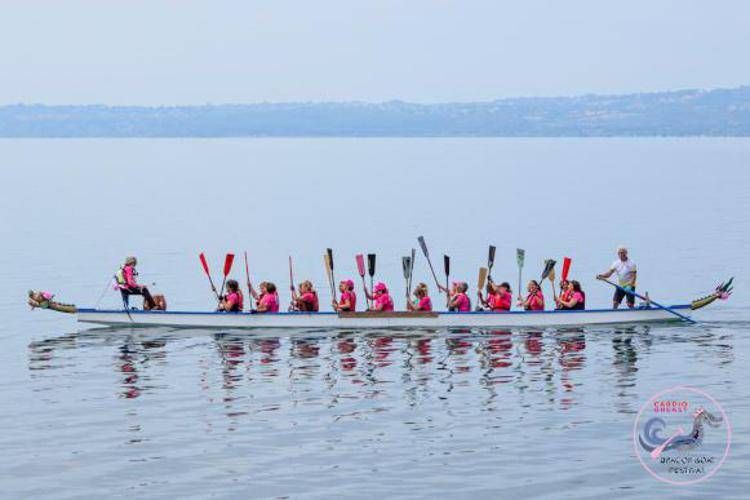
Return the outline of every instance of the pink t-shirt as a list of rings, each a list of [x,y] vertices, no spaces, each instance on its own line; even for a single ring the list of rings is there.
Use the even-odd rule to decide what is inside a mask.
[[[394,311],[394,306],[393,302],[391,298],[387,293],[379,294],[375,299],[375,309],[382,311]]]
[[[540,310],[544,310],[545,306],[544,305],[544,298],[541,292],[537,290],[534,294],[530,293],[527,296],[527,301],[529,302],[528,309],[533,311]]]
[[[127,287],[132,289],[138,287],[137,283],[135,279],[135,271],[134,267],[130,265],[126,265],[123,269],[123,272]]]
[[[308,311],[317,312],[319,309],[319,305],[318,301],[317,294],[311,292],[307,292],[303,294],[299,297],[300,302],[304,303],[303,310]]]
[[[279,312],[279,308],[278,297],[276,293],[272,294],[266,293],[261,298],[259,304],[265,306],[267,312],[275,313]]]
[[[429,296],[425,296],[420,299],[416,308],[420,311],[432,311],[432,307],[431,300]]]
[[[471,306],[470,301],[468,297],[465,293],[457,293],[453,300],[456,310],[460,312],[468,312],[471,310]]]
[[[348,302],[350,303],[350,307],[347,311],[356,311],[356,294],[352,291],[346,291],[341,294],[339,304],[340,306]]]
[[[241,294],[237,292],[231,292],[226,297],[226,302],[229,307],[231,311],[243,311],[243,298]]]
[[[585,304],[585,296],[580,292],[574,292],[573,297],[572,295],[572,300],[576,300],[578,305],[584,306]]]
[[[491,309],[494,310],[506,311],[511,309],[512,299],[512,295],[508,292],[501,292],[493,296],[492,302],[489,301]]]

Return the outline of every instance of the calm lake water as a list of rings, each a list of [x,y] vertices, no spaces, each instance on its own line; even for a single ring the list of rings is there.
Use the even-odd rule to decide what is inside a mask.
[[[192,140],[0,140],[3,192],[0,202],[0,342],[0,400],[0,496],[7,498],[183,497],[408,498],[605,497],[745,498],[750,488],[750,394],[745,384],[750,363],[747,250],[750,245],[750,139],[276,139]],[[140,279],[166,295],[171,309],[211,309],[211,294],[196,257],[203,250],[218,273],[225,251],[248,252],[253,280],[273,280],[287,290],[287,255],[294,255],[297,277],[313,279],[328,304],[321,256],[326,246],[335,248],[337,277],[356,276],[354,253],[377,252],[379,277],[401,291],[401,259],[424,233],[434,255],[451,254],[455,276],[473,283],[490,243],[498,246],[494,277],[516,283],[515,248],[527,249],[526,278],[538,277],[544,258],[573,257],[572,276],[583,281],[591,307],[607,306],[612,291],[591,278],[611,264],[617,244],[627,244],[639,269],[639,289],[666,303],[684,302],[709,291],[717,282],[736,275],[736,295],[699,313],[699,325],[664,325],[576,330],[297,332],[292,337],[264,331],[256,338],[231,332],[154,329],[86,329],[69,316],[28,310],[23,300],[27,288],[52,289],[63,302],[118,307],[118,298],[105,285],[126,255],[138,255]],[[637,411],[654,393],[684,383],[711,393],[725,408],[734,433],[729,457],[715,476],[688,488],[655,481],[640,465],[633,450],[632,431]],[[417,257],[417,279],[429,282],[427,264]],[[232,275],[242,278],[239,261]]]

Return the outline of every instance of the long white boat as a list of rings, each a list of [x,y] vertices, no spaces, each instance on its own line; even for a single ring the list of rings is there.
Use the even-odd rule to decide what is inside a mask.
[[[176,311],[109,310],[78,308],[76,312],[78,322],[115,326],[145,327],[150,326],[225,329],[244,329],[248,328],[267,329],[286,328],[311,329],[432,328],[499,328],[602,325],[673,321],[684,321],[677,314],[687,316],[691,309],[691,305],[671,305],[668,310],[655,307],[554,311],[464,312],[366,312],[344,313],[327,312],[311,313],[302,312],[262,313],[239,313]]]

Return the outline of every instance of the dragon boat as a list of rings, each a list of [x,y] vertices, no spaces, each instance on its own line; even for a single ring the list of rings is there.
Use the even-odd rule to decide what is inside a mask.
[[[29,305],[75,314],[79,322],[118,327],[145,327],[149,326],[224,329],[274,329],[281,328],[304,329],[355,329],[422,328],[429,329],[454,328],[572,327],[590,325],[608,325],[676,321],[690,321],[691,312],[706,306],[718,299],[726,299],[732,291],[731,280],[718,286],[713,292],[688,304],[664,306],[651,302],[646,302],[633,309],[610,309],[525,311],[492,312],[486,311],[464,312],[307,312],[284,312],[269,314],[250,312],[235,313],[188,311],[153,311],[129,309],[110,309],[80,308],[70,305],[62,307],[55,303],[38,305],[38,301],[30,298]]]

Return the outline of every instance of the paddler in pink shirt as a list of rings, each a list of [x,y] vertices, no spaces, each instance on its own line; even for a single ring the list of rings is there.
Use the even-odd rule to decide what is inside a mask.
[[[468,291],[468,284],[465,282],[454,282],[452,287],[453,291],[450,301],[450,311],[467,312],[471,311],[471,302],[466,292]]]
[[[585,309],[585,294],[582,290],[580,283],[575,280],[569,281],[567,293],[563,296],[562,294],[557,301],[559,309],[566,310],[580,310]]]
[[[339,287],[340,294],[339,302],[333,301],[332,304],[335,311],[340,312],[352,312],[356,311],[356,295],[354,291],[354,282],[349,279],[340,282]]]
[[[244,304],[243,296],[238,283],[236,280],[231,279],[226,282],[227,290],[227,294],[222,299],[217,310],[229,312],[242,312]]]
[[[276,286],[270,282],[261,282],[259,285],[260,292],[256,292],[250,285],[250,294],[256,299],[257,311],[259,313],[279,313],[279,301]]]
[[[292,289],[292,299],[294,304],[295,310],[306,312],[319,312],[319,302],[317,294],[313,287],[312,283],[309,281],[304,281],[299,284],[299,295]]]
[[[413,292],[415,299],[416,300],[407,302],[407,309],[410,311],[425,311],[427,312],[432,311],[432,307],[431,300],[428,293],[428,286],[424,283],[419,283]]]
[[[394,306],[393,301],[388,292],[386,285],[379,281],[374,287],[373,294],[369,293],[366,287],[364,289],[365,295],[367,299],[375,300],[374,302],[372,310],[386,312],[394,310]]]
[[[519,295],[518,300],[518,305],[522,306],[526,310],[535,311],[544,310],[545,306],[543,294],[537,280],[531,280],[527,286],[528,293],[525,299]]]

